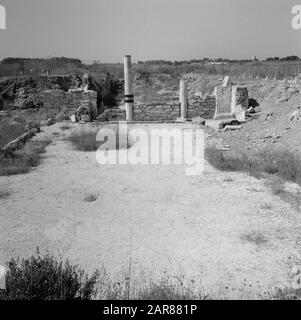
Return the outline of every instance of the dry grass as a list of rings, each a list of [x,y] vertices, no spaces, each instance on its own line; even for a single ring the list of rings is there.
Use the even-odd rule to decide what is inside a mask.
[[[251,155],[244,153],[234,154],[229,152],[226,154],[212,147],[206,149],[205,154],[206,159],[217,169],[224,171],[241,171],[246,172],[256,177],[260,177],[264,173],[265,173],[277,176],[287,181],[295,182],[301,185],[301,162],[298,156],[288,151],[273,151],[271,150]]]
[[[90,131],[85,130],[74,132],[69,135],[66,139],[66,140],[70,141],[77,150],[82,151],[95,151],[108,140],[102,141],[97,141],[97,135],[98,131],[97,129],[89,130]],[[118,130],[115,131],[116,143],[112,143],[112,145],[107,145],[106,143],[106,147],[110,150],[112,150],[116,149],[116,150],[129,148],[131,146],[129,141],[128,141],[126,146],[120,145],[119,144],[119,134]]]
[[[298,289],[296,290],[292,288],[287,288],[283,289],[278,289],[277,291],[272,298],[274,300],[301,300],[301,289]]]
[[[150,285],[150,286],[143,289],[138,292],[136,299],[141,300],[167,300],[165,301],[172,300],[193,300],[197,298],[192,292],[189,288],[185,288],[184,286],[171,284],[165,281],[159,281],[159,283],[155,283]]]
[[[60,128],[60,130],[64,131],[72,129],[71,128],[71,127],[67,125],[62,125]]]
[[[203,288],[196,289],[193,282],[185,284],[183,283],[184,279],[175,279],[175,277],[164,272],[164,276],[158,280],[150,280],[147,278],[141,278],[138,283],[133,283],[129,286],[129,279],[125,273],[125,279],[117,282],[112,281],[104,269],[101,269],[100,274],[101,274],[99,283],[98,294],[98,299],[103,300],[162,300],[204,300],[209,298],[209,296],[203,292]]]
[[[25,122],[21,121],[23,122],[16,121],[12,123],[9,123],[7,119],[5,120],[0,121],[0,148],[5,146],[6,144],[22,135],[25,131]]]
[[[12,156],[6,157],[0,157],[0,176],[7,176],[28,173],[32,167],[35,167],[39,165],[41,158],[41,154],[46,153],[46,147],[53,141],[49,140],[45,140],[41,141],[31,141],[26,144],[24,148],[15,152]]]
[[[66,140],[70,141],[77,150],[82,151],[96,151],[100,145],[100,142],[96,141],[97,130],[93,130],[87,131],[81,130],[83,131],[79,131],[71,133],[66,139]]]

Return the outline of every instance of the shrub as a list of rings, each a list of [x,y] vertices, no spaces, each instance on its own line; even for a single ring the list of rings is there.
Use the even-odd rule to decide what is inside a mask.
[[[67,138],[74,146],[77,150],[82,151],[96,151],[98,148],[100,144],[96,139],[97,131],[95,130],[91,130],[89,131],[80,131],[71,133]]]
[[[49,140],[43,140],[39,141],[31,141],[27,143],[23,149],[14,152],[14,154],[8,157],[0,156],[0,176],[7,176],[28,173],[32,167],[35,167],[39,165],[41,159],[40,155],[46,152],[46,147],[53,141]]]
[[[24,134],[25,130],[25,124],[23,123],[16,122],[12,123],[8,123],[0,121],[0,148],[5,146],[6,144]]]
[[[41,256],[37,251],[37,256],[33,256],[28,259],[17,260],[11,259],[8,264],[8,269],[6,277],[6,290],[0,293],[0,299],[15,300],[68,300],[72,299],[87,300],[91,299],[94,292],[94,288],[99,275],[98,271],[95,271],[91,277],[88,277],[83,270],[76,265],[71,265],[68,260],[64,263],[55,259],[52,255]]]

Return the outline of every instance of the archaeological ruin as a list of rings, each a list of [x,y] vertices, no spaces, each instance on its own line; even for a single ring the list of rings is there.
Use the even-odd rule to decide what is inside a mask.
[[[143,121],[156,122],[163,122],[188,121],[196,117],[200,117],[204,119],[228,119],[235,118],[240,121],[245,121],[245,114],[249,106],[248,88],[231,83],[229,77],[226,77],[222,86],[217,86],[211,95],[202,96],[189,93],[187,86],[187,81],[182,79],[179,86],[179,98],[173,97],[167,101],[146,103],[135,103],[132,85],[131,56],[125,56],[124,61],[124,104],[118,107],[112,108],[102,105],[101,111],[98,106],[98,96],[96,91],[90,90],[89,86],[88,75],[84,76],[82,87],[77,89],[61,90],[48,90],[44,91],[44,105],[47,111],[56,110],[61,108],[65,108],[70,116],[74,114],[76,121],[88,122],[93,120],[104,121],[121,120],[143,122]]]

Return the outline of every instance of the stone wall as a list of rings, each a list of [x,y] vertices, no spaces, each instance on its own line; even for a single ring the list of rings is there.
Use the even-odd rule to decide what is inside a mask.
[[[180,103],[178,99],[174,99],[167,102],[161,103],[141,104],[137,104],[133,106],[133,121],[173,121],[180,117]],[[214,96],[208,96],[204,98],[197,96],[193,96],[188,98],[188,108],[187,112],[189,118],[201,117],[205,119],[212,119],[214,115],[215,109],[215,101],[216,101]]]
[[[216,104],[216,100],[214,96],[206,96],[205,98],[198,96],[193,96],[188,99],[188,118],[203,117],[201,118],[208,119],[213,119],[214,114],[215,112]]]
[[[97,109],[97,92],[92,91],[90,92],[68,92],[61,90],[44,90],[43,101],[45,110],[49,116],[55,116],[59,112],[63,110],[67,112],[69,116],[75,113],[75,112],[80,106],[84,106],[90,103]]]
[[[179,117],[180,113],[180,104],[177,100],[162,103],[140,104],[134,104],[133,109],[133,121],[169,121],[175,120]]]

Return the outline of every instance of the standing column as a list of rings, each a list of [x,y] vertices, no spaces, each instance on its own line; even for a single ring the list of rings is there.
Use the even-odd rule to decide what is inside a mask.
[[[126,116],[126,120],[128,121],[132,121],[132,112],[134,100],[134,97],[132,89],[131,67],[131,56],[127,54],[124,58],[124,71],[125,91],[125,102]]]
[[[188,94],[187,81],[183,79],[181,79],[180,84],[180,91],[179,95],[181,106],[181,114],[180,119],[183,120],[187,119],[187,112],[188,98]]]

